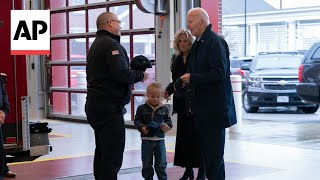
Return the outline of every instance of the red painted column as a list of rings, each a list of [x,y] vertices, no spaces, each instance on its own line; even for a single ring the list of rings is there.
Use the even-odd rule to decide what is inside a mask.
[[[222,26],[222,0],[201,0],[201,7],[206,10],[209,16],[211,24],[212,24],[212,30],[217,33],[220,34],[221,34]]]
[[[6,119],[6,123],[15,123],[15,119],[21,120],[21,96],[27,96],[27,90],[26,67],[26,56],[16,56],[16,71],[17,87],[15,87],[14,78],[14,56],[10,55],[10,12],[12,8],[12,1],[2,1],[0,8],[0,21],[3,21],[4,23],[2,27],[0,27],[0,37],[1,41],[0,46],[0,72],[6,73],[8,76],[8,83],[6,87],[9,95],[10,107],[11,110],[8,119]],[[15,9],[18,10],[22,8],[22,1],[15,1]],[[17,107],[16,105],[15,88],[17,91]],[[17,114],[16,112],[17,109]]]

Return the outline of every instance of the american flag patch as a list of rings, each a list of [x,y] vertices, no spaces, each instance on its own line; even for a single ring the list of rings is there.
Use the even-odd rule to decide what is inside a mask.
[[[112,53],[112,55],[118,55],[119,54],[119,50],[113,50]]]

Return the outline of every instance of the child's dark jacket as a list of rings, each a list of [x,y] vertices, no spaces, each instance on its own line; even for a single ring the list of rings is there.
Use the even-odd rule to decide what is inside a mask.
[[[140,105],[137,109],[134,122],[135,126],[141,133],[141,137],[152,137],[156,136],[160,138],[164,138],[165,137],[165,133],[161,130],[160,125],[164,123],[165,123],[171,128],[173,127],[171,119],[169,115],[169,111],[168,107],[162,104],[157,107],[153,108],[146,102],[145,104]],[[150,127],[149,133],[145,134],[141,132],[142,128],[143,127]]]

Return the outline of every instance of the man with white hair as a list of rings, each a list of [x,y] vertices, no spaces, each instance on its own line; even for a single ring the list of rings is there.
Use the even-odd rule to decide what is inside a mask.
[[[187,15],[187,27],[196,38],[196,39],[190,51],[190,67],[189,72],[180,77],[183,83],[191,83],[195,89],[195,93],[192,100],[192,109],[196,116],[195,125],[199,135],[200,148],[202,152],[202,156],[204,163],[207,178],[210,180],[224,180],[225,178],[224,154],[225,138],[225,129],[237,123],[232,89],[230,79],[230,65],[228,45],[223,38],[215,33],[211,30],[212,26],[209,21],[209,17],[206,11],[201,8],[192,8]]]
[[[94,160],[94,175],[96,180],[116,180],[118,171],[120,170],[122,164],[125,141],[125,133],[124,120],[123,116],[126,111],[124,106],[130,102],[131,96],[131,87],[135,82],[144,81],[148,78],[148,74],[140,70],[133,70],[129,68],[129,60],[125,48],[120,44],[121,28],[121,22],[116,15],[110,12],[104,12],[99,15],[96,22],[98,30],[96,34],[96,38],[90,48],[87,58],[87,65],[86,69],[87,77],[87,99],[85,109],[88,121],[94,130],[96,146]]]

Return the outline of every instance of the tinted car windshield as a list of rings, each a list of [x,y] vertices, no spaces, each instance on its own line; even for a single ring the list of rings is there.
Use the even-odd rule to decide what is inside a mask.
[[[239,60],[231,60],[230,63],[231,68],[240,68],[241,66],[241,64]]]
[[[248,66],[250,66],[252,61],[252,58],[248,59],[250,58],[240,58],[242,59],[238,58],[230,58],[230,67],[233,68],[242,68],[240,67],[244,64],[248,64]]]
[[[299,66],[301,61],[299,57],[293,56],[289,56],[291,57],[257,57],[254,61],[251,67],[251,70],[255,71],[259,70],[278,69],[298,69]]]

